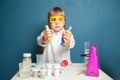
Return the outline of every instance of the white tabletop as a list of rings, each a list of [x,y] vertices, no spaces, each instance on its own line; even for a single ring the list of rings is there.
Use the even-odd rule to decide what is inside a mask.
[[[99,70],[100,75],[98,76],[100,77],[96,77],[86,76],[85,73],[78,74],[81,72],[85,71],[86,69],[85,64],[81,63],[74,63],[71,65],[66,67],[62,67],[61,70],[61,72],[60,77],[56,77],[52,76],[53,77],[47,77],[47,75],[45,79],[43,79],[30,77],[27,79],[22,79],[18,76],[18,72],[15,74],[11,80],[113,80],[113,79],[101,70]]]

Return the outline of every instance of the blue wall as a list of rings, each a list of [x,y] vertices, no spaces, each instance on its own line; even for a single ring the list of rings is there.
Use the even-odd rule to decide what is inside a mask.
[[[37,55],[39,46],[36,43],[36,38],[44,28],[45,24],[47,24],[47,14],[50,8],[55,7],[53,6],[58,6],[64,9],[66,13],[67,17],[67,27],[71,25],[73,27],[72,31],[74,35],[76,42],[74,49],[72,49],[71,56],[73,62],[83,62],[83,58],[79,57],[79,55],[83,53],[83,45],[84,41],[90,41],[91,44],[96,43],[98,48],[99,57],[101,66],[101,69],[114,79],[116,80],[120,80],[120,61],[120,51],[119,53],[120,47],[120,35],[119,37],[120,31],[120,0],[0,0],[0,75],[0,80],[10,80],[14,74],[18,71],[18,63],[23,60],[22,59],[22,53],[27,52],[31,52],[32,54],[32,59],[34,63],[35,61],[35,55],[36,53]]]

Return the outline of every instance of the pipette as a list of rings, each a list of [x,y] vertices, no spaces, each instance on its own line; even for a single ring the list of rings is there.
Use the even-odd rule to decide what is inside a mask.
[[[52,52],[53,64],[55,61],[55,59],[53,46],[53,40],[51,39],[49,40]],[[45,27],[47,31],[49,28],[49,26],[47,25]]]
[[[49,27],[47,24],[45,27],[48,31]],[[53,43],[52,39],[50,39],[49,42],[52,43]]]
[[[60,45],[63,46],[64,44],[64,40],[62,40]],[[70,26],[67,31],[71,31],[72,27],[73,26]]]

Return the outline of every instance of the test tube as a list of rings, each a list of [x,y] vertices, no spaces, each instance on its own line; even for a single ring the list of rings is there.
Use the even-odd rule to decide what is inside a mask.
[[[64,40],[62,40],[60,45],[63,46],[64,44]],[[73,26],[70,26],[67,31],[71,31],[72,27]]]
[[[89,52],[89,42],[84,42],[84,48],[85,52]]]
[[[49,26],[47,25],[44,27],[47,29],[49,29]],[[51,38],[49,42],[52,43],[53,42]]]

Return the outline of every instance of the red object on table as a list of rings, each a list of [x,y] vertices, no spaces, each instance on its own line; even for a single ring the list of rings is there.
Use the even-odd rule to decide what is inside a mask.
[[[61,66],[66,67],[68,65],[68,61],[67,60],[63,60],[61,63]]]

